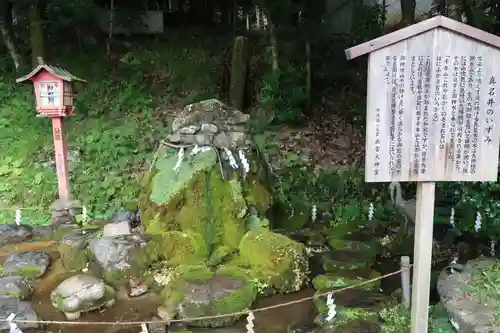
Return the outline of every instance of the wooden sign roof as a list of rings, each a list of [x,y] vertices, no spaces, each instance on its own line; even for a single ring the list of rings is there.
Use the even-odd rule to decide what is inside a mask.
[[[444,16],[436,16],[399,30],[353,47],[345,50],[345,53],[348,60],[353,59],[366,54],[383,48],[426,32],[439,27],[452,31],[470,38],[479,42],[487,44],[496,48],[500,48],[500,37],[473,27],[469,25],[453,20]]]
[[[19,83],[25,82],[31,79],[41,71],[44,70],[57,77],[65,81],[72,82],[88,82],[85,80],[77,77],[65,70],[59,67],[47,65],[48,64],[40,64],[28,74],[17,79],[16,82]]]

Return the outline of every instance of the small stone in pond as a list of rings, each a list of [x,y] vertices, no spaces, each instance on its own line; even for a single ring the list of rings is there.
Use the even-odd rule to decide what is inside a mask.
[[[33,291],[33,290],[30,284],[24,277],[20,276],[10,276],[8,277],[4,277],[0,278],[0,297],[14,297],[19,299],[24,300],[30,297]]]
[[[129,280],[129,296],[132,297],[137,297],[143,295],[147,292],[149,288],[147,284],[138,279],[132,276]]]
[[[157,310],[158,317],[159,317],[164,321],[170,321],[172,318],[172,314],[166,307],[160,306]]]
[[[6,318],[12,313],[16,314],[15,319],[22,321],[30,321],[28,322],[18,322],[17,325],[19,329],[23,330],[27,329],[38,328],[40,319],[33,307],[31,303],[26,301],[20,301],[19,299],[12,297],[0,297],[0,318]],[[8,321],[2,320],[4,321],[0,321],[0,332],[4,332],[8,331],[10,327]]]
[[[162,321],[161,319],[157,317],[153,317],[151,321],[153,322],[147,325],[148,331],[150,333],[166,333],[167,331],[167,329],[166,324],[161,322]]]
[[[11,244],[15,244],[18,243],[23,242],[29,239],[33,236],[33,228],[27,225],[5,224],[0,224],[0,246]]]
[[[113,288],[105,284],[102,279],[86,274],[80,274],[71,277],[63,281],[56,289],[52,291],[50,298],[53,306],[60,311],[64,312],[68,320],[73,320],[78,318],[81,312],[86,312],[106,307],[113,306],[116,293]]]
[[[50,255],[44,252],[23,252],[19,253],[15,253],[10,255],[5,262],[0,273],[4,276],[9,276],[18,275],[23,276],[27,278],[36,278],[41,277],[45,273],[47,269],[50,264],[51,259]]]

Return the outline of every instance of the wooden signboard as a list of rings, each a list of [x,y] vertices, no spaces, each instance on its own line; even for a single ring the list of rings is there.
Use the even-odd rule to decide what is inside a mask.
[[[497,181],[500,134],[500,37],[488,33],[442,16],[438,16],[346,50],[347,59],[351,59],[369,53],[368,75],[365,176],[366,182],[417,181],[417,205],[415,239],[412,309],[412,333],[426,333],[428,312],[431,261],[435,181]]]

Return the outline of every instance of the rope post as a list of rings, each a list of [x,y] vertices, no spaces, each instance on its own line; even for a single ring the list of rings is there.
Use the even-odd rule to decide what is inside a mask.
[[[401,275],[402,297],[402,304],[405,309],[409,309],[411,304],[410,291],[410,257],[408,256],[402,256],[401,259]]]

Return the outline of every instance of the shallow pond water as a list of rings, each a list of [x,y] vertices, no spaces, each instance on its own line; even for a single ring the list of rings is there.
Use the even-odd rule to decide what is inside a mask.
[[[155,295],[150,294],[135,298],[129,298],[124,291],[119,291],[114,305],[107,309],[84,314],[76,321],[94,322],[98,321],[117,322],[116,325],[74,325],[66,326],[55,324],[50,324],[45,327],[45,331],[57,333],[126,333],[131,332],[136,333],[140,332],[140,326],[124,326],[117,323],[124,321],[149,321],[155,316],[158,306]],[[65,316],[53,307],[50,300],[50,293],[65,279],[72,275],[64,270],[59,259],[56,244],[52,242],[38,242],[36,243],[27,243],[0,248],[0,263],[4,262],[7,256],[15,252],[32,251],[44,251],[50,253],[53,260],[51,265],[43,277],[35,281],[33,285],[36,291],[30,299],[41,319],[51,321],[66,321]],[[304,302],[255,313],[256,318],[254,322],[256,331],[262,333],[285,333],[290,325],[311,322],[314,314],[313,302],[309,300]],[[253,308],[259,308],[292,301],[313,295],[314,291],[309,288],[293,294],[275,296],[259,300]],[[246,320],[243,319],[235,325],[229,328],[220,329],[188,329],[193,332],[202,333],[214,332],[221,333],[245,333]]]

